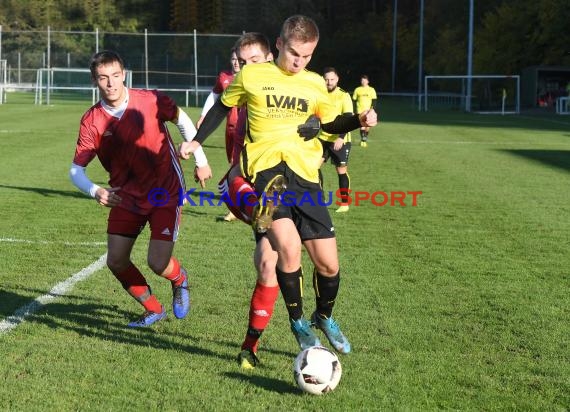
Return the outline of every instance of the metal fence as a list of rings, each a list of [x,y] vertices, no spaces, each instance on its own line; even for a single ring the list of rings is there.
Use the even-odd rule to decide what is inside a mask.
[[[106,32],[96,29],[92,32],[51,30],[49,26],[44,30],[25,31],[3,30],[0,25],[0,61],[6,60],[5,77],[0,76],[0,91],[0,104],[5,98],[1,95],[7,91],[37,91],[39,81],[38,77],[39,69],[74,69],[88,69],[91,54],[104,49],[116,50],[123,58],[126,68],[132,73],[132,87],[157,89],[171,92],[186,105],[200,106],[211,89],[219,72],[229,67],[230,49],[240,34],[198,34],[195,29],[192,33],[151,33],[146,30],[138,33]],[[69,93],[77,85],[79,90],[85,86],[85,78],[79,79],[71,74],[62,79],[63,84],[50,83],[50,75],[43,79],[41,86],[47,88],[47,96],[63,87]]]

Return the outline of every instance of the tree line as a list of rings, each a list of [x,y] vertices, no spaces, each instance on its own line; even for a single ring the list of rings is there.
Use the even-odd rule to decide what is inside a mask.
[[[389,91],[393,82],[397,91],[417,89],[418,76],[420,17],[420,0],[247,0],[0,0],[0,23],[3,31],[45,29],[48,25],[54,30],[95,30],[127,32],[147,30],[155,32],[190,32],[195,29],[200,33],[240,33],[244,31],[262,31],[274,42],[283,19],[297,13],[309,15],[318,22],[321,32],[321,42],[309,67],[318,72],[325,66],[336,66],[343,78],[341,82],[349,88],[355,85],[361,73],[369,74],[373,85],[379,89]],[[519,74],[523,68],[536,65],[570,66],[570,5],[567,0],[474,0],[473,74]],[[469,0],[424,0],[423,33],[423,74],[465,74],[467,70]],[[396,57],[394,80],[392,70],[394,53]],[[395,44],[393,38],[394,22],[397,30]]]

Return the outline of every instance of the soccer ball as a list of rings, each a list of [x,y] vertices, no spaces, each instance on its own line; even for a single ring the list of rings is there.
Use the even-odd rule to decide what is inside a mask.
[[[341,364],[336,354],[325,347],[319,346],[315,346],[306,349],[300,352],[295,359],[293,367],[294,374],[294,378],[299,388],[308,393],[319,395],[330,392],[335,389],[339,382],[342,374]]]

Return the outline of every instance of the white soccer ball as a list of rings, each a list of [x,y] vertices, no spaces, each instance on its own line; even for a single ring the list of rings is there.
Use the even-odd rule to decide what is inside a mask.
[[[329,392],[335,389],[339,382],[342,374],[341,364],[336,354],[325,347],[319,346],[314,346],[300,352],[295,359],[293,367],[294,373],[294,378],[299,388],[308,393],[319,395]]]

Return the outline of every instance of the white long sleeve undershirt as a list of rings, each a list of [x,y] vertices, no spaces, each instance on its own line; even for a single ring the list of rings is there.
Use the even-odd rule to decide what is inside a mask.
[[[78,189],[94,198],[95,198],[96,191],[101,187],[94,183],[87,177],[85,171],[85,167],[80,166],[74,163],[72,163],[69,174],[70,178],[72,182]]]
[[[188,142],[193,140],[197,132],[197,131],[191,119],[183,110],[179,109],[177,122],[175,123],[182,136],[184,140]],[[195,159],[196,166],[201,167],[205,166],[209,164],[202,146],[199,146],[193,154]]]
[[[201,115],[203,117],[204,117],[214,104],[218,98],[219,98],[220,94],[215,93],[212,91],[207,97],[202,110]]]

